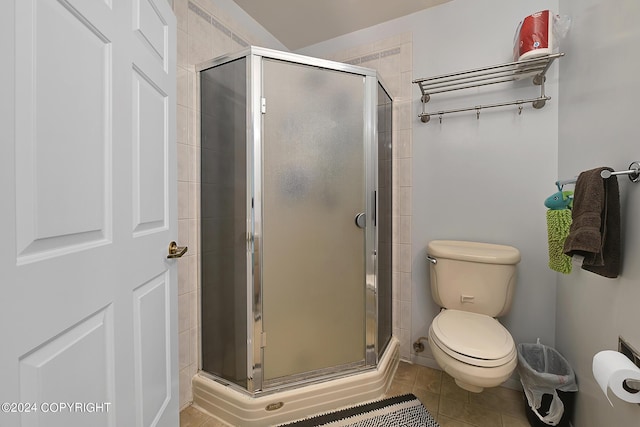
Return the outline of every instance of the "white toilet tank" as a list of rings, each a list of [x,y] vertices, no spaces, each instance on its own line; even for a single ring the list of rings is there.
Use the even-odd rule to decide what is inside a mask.
[[[429,243],[427,252],[430,259],[430,277],[432,297],[437,304],[441,307],[484,314],[493,317],[499,317],[507,313],[510,309],[516,280],[516,265],[521,259],[519,250],[511,246],[474,242],[446,240],[436,240]]]

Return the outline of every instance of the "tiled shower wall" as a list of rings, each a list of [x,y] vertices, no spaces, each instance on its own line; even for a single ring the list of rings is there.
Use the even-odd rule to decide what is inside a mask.
[[[192,401],[191,378],[197,372],[198,356],[199,234],[198,230],[199,212],[200,175],[199,107],[194,65],[227,53],[238,51],[250,45],[261,45],[260,41],[247,34],[211,0],[173,0],[173,6],[177,19],[177,122],[178,168],[178,237],[180,245],[189,245],[187,256],[180,259],[178,264],[179,298],[179,401],[181,409]],[[394,199],[394,233],[393,240],[394,290],[393,299],[394,307],[393,334],[401,340],[401,358],[410,359],[411,277],[411,107],[412,46],[411,34],[406,34],[335,55],[332,59],[378,69],[394,100]]]
[[[198,223],[200,207],[199,203],[200,183],[199,166],[200,162],[199,119],[199,106],[194,65],[227,53],[238,51],[252,44],[261,44],[247,35],[210,0],[173,0],[173,6],[177,21],[177,39],[178,43],[177,64],[177,135],[178,157],[178,238],[181,245],[189,245],[187,256],[180,259],[178,265],[179,299],[178,303],[179,319],[179,401],[181,409],[192,401],[191,379],[198,369],[198,347],[199,239]]]
[[[370,68],[376,69],[394,101],[393,122],[393,333],[400,341],[400,358],[410,361],[411,349],[411,308],[412,304],[411,273],[412,266],[411,257],[412,173],[412,89],[412,33],[405,33],[394,37],[333,54],[329,59]]]

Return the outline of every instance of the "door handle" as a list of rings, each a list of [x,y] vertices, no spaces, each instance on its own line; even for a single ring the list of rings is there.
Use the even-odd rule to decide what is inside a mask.
[[[355,217],[354,219],[356,226],[362,229],[366,227],[366,217],[365,213],[358,213]]]
[[[172,258],[179,258],[181,257],[187,252],[188,248],[187,246],[181,247],[179,247],[175,241],[172,241],[169,245],[167,258],[171,259]]]

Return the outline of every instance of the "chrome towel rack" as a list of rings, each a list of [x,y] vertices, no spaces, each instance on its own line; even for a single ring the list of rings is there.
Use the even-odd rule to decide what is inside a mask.
[[[559,191],[562,191],[564,185],[573,184],[575,184],[577,181],[577,177],[575,178],[567,179],[563,180],[559,180],[555,182],[556,185]]]
[[[429,122],[432,115],[438,115],[441,121],[442,115],[466,111],[475,111],[478,119],[482,109],[499,107],[511,105],[518,105],[519,114],[522,110],[522,105],[530,103],[537,109],[542,108],[551,97],[547,96],[544,90],[545,74],[555,59],[562,57],[565,53],[558,53],[538,57],[525,60],[490,66],[469,70],[413,80],[413,83],[419,86],[421,93],[422,111],[419,117],[423,123]],[[541,93],[539,97],[528,99],[523,99],[498,103],[433,112],[425,112],[426,103],[430,101],[432,95],[442,93],[519,80],[533,75],[533,84],[541,86]]]
[[[616,171],[612,172],[604,169],[601,173],[601,177],[605,179],[609,178],[612,176],[623,175],[627,175],[632,182],[636,183],[640,181],[640,162],[632,162],[629,166],[629,170],[620,171]]]
[[[607,179],[613,176],[623,175],[627,175],[630,181],[634,183],[640,182],[640,162],[634,161],[629,166],[628,170],[616,171],[603,170],[600,174],[603,179]],[[571,179],[559,180],[555,182],[555,183],[559,190],[562,191],[563,186],[569,184],[574,184],[577,182],[577,178],[569,178]]]

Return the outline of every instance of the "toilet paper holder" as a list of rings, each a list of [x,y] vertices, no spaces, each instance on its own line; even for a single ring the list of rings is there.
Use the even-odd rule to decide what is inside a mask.
[[[623,354],[633,362],[636,366],[640,367],[640,353],[636,350],[629,344],[619,335],[618,348],[618,352]],[[631,393],[636,393],[640,392],[640,380],[632,379],[626,379],[623,383],[623,388],[627,391]]]

